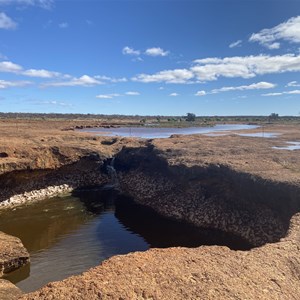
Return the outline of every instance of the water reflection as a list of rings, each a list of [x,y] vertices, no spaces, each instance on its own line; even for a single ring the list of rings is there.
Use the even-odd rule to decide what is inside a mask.
[[[85,209],[84,204],[73,197],[57,197],[29,205],[15,208],[13,211],[9,210],[0,211],[0,229],[2,231],[20,238],[25,246],[31,254],[49,248],[58,241],[59,238],[75,230],[83,223],[91,219],[91,215],[84,213]]]
[[[135,251],[143,251],[151,247],[185,246],[190,247],[215,244],[226,245],[234,249],[249,249],[247,243],[223,233],[214,230],[200,229],[161,217],[152,210],[136,204],[130,199],[123,196],[113,189],[99,188],[101,189],[89,189],[76,191],[73,196],[61,198],[57,197],[27,206],[18,208],[13,211],[1,211],[0,216],[0,230],[19,237],[30,252],[31,258],[31,264],[8,275],[7,279],[15,283],[25,292],[32,291],[51,281],[61,280],[71,275],[78,274],[94,266],[99,265],[102,260],[117,254],[123,254]]]
[[[152,248],[162,248],[178,246],[191,247],[197,247],[200,245],[222,245],[230,247],[231,249],[248,250],[252,247],[250,244],[243,240],[227,233],[222,232],[218,230],[201,228],[197,227],[178,221],[163,217],[156,213],[153,209],[136,204],[131,198],[122,197],[122,199],[117,199],[116,203],[115,214],[116,216],[128,230],[137,233],[143,237]]]
[[[2,211],[0,217],[0,230],[19,237],[30,252],[31,258],[31,264],[25,267],[7,275],[6,279],[10,280],[25,292],[32,291],[51,281],[61,280],[69,276],[80,273],[99,264],[105,259],[117,254],[123,254],[134,251],[146,251],[149,247],[142,237],[126,229],[115,216],[114,200],[118,194],[113,190],[97,189],[95,190],[84,190],[76,192],[74,196],[50,199],[24,207],[20,207],[13,211]]]

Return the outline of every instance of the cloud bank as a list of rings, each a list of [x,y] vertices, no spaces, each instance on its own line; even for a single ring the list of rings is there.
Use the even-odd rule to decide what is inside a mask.
[[[253,33],[249,39],[250,42],[257,42],[261,45],[269,49],[279,49],[281,45],[279,41],[282,40],[287,41],[291,43],[300,43],[300,16],[290,18],[290,19],[272,28],[268,29],[264,29],[257,33]]]
[[[189,69],[183,69],[165,70],[152,74],[138,74],[131,79],[135,81],[147,83],[163,83],[180,83],[185,84],[190,83],[212,81],[216,80],[221,77],[230,78],[242,78],[247,79],[262,75],[271,74],[300,71],[300,55],[290,54],[284,54],[286,55],[269,56],[271,55],[245,56],[240,56],[220,58],[214,57],[195,60],[193,66]]]

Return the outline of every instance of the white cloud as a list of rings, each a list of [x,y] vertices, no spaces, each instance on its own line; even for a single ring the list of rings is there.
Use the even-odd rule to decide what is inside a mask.
[[[228,87],[224,87],[217,89],[213,89],[210,93],[214,94],[217,93],[230,91],[234,91],[239,90],[237,91],[251,90],[264,89],[268,89],[276,87],[276,84],[271,83],[267,82],[261,82],[257,83],[254,83],[249,85],[235,86]]]
[[[139,55],[138,57],[134,57],[132,60],[132,61],[137,62],[143,61],[143,60]]]
[[[166,51],[159,47],[152,47],[154,48],[150,48],[146,49],[145,53],[144,54],[146,55],[155,57],[156,56],[167,56],[169,53],[169,51]]]
[[[40,7],[44,9],[50,9],[52,8],[54,4],[54,0],[0,0],[0,5],[11,5],[30,6],[36,6]]]
[[[271,83],[267,82],[257,82],[259,83],[255,83],[248,85],[237,86],[233,86],[223,87],[218,89],[214,89],[209,92],[204,91],[204,90],[199,91],[194,95],[197,96],[204,96],[210,94],[216,94],[221,92],[236,91],[255,90],[264,89],[268,89],[276,87],[276,84]]]
[[[142,54],[149,56],[155,57],[160,56],[165,56],[169,55],[169,51],[166,51],[159,47],[154,47],[146,49],[143,53],[141,50],[138,50],[127,46],[122,49],[122,53],[125,55],[135,56],[136,57],[132,60],[135,61],[143,61],[143,59],[139,56]]]
[[[137,96],[141,94],[138,92],[133,91],[129,91],[124,94],[131,96]]]
[[[54,4],[54,0],[34,0],[36,1],[32,0],[20,0],[18,1],[29,2],[34,3],[34,5],[38,6],[45,9],[50,9],[52,8]]]
[[[170,94],[169,95],[169,96],[174,97],[176,97],[180,95],[181,94],[179,94],[175,92]]]
[[[291,90],[293,91],[284,92],[284,94],[300,94],[300,90]]]
[[[138,50],[134,50],[134,49],[127,46],[122,49],[122,53],[125,55],[131,55],[136,56],[140,55],[141,52]]]
[[[121,96],[120,94],[114,93],[112,94],[101,94],[96,96],[96,98],[103,99],[112,99],[112,98]]]
[[[174,70],[168,70],[162,71],[152,75],[144,74],[140,74],[135,77],[132,78],[133,81],[143,82],[146,83],[156,82],[177,83],[186,83],[191,79],[194,77],[193,73],[190,71],[186,69],[176,69]]]
[[[168,83],[190,83],[210,81],[216,80],[220,77],[233,78],[241,77],[246,79],[255,77],[260,75],[281,73],[290,72],[300,72],[300,55],[288,54],[284,55],[271,56],[269,55],[247,56],[242,57],[242,56],[219,58],[214,57],[194,60],[194,65],[189,69],[183,69],[165,70],[152,74],[139,74],[132,78],[133,81],[148,83],[154,82],[159,83],[163,82]]]
[[[56,100],[42,100],[36,99],[38,100],[34,100],[30,101],[35,105],[39,105],[52,106],[71,107],[75,106],[74,105],[70,103],[65,102]]]
[[[229,45],[229,49],[230,48],[240,47],[242,43],[242,40],[237,40],[239,41],[234,42]]]
[[[5,13],[1,12],[0,13],[0,29],[16,29],[18,24],[14,21],[8,16]]]
[[[206,94],[207,93],[203,90],[199,91],[197,91],[195,95],[196,96],[205,96]]]
[[[42,84],[42,87],[54,87],[73,86],[78,86],[89,87],[104,84],[103,82],[96,79],[87,75],[84,75],[78,78],[75,77],[67,81],[54,82],[50,82]]]
[[[130,96],[136,96],[140,95],[140,93],[135,91],[129,91],[124,94],[123,95],[118,93],[104,94],[100,94],[96,96],[96,98],[103,99],[112,99],[116,97],[120,97],[125,95]]]
[[[127,79],[125,77],[119,78],[114,78],[103,75],[97,75],[93,77],[102,81],[114,83],[123,82],[127,82]]]
[[[290,82],[285,86],[290,87],[300,87],[300,83],[297,82],[297,81],[294,81]]]
[[[47,101],[39,102],[36,104],[41,104],[50,105],[70,107],[74,105],[67,103],[54,100],[51,101]]]
[[[33,83],[29,81],[12,81],[0,80],[0,89],[4,89],[12,87],[22,87],[27,86]]]
[[[96,98],[103,99],[112,99],[113,97],[109,95],[103,95],[99,94],[101,95],[97,95]]]
[[[72,86],[82,86],[86,87],[99,85],[108,83],[108,82],[112,83],[127,82],[127,80],[125,77],[119,78],[114,78],[106,76],[92,76],[84,75],[78,78],[77,77],[73,77],[67,74],[63,74],[59,72],[51,71],[43,69],[24,69],[22,66],[9,61],[0,61],[0,72],[11,73],[24,76],[42,78],[46,79],[55,78],[60,79],[60,81],[48,82],[41,84],[41,87],[49,87]]]
[[[69,27],[69,24],[66,22],[62,22],[64,23],[60,23],[58,26],[62,29],[65,29]]]
[[[23,70],[23,68],[19,65],[16,64],[9,61],[4,61],[0,62],[0,72],[15,73],[17,73]]]
[[[272,93],[263,94],[260,96],[279,96],[284,94],[281,92],[276,92]]]
[[[58,72],[49,71],[44,69],[36,70],[38,69],[30,69],[26,70],[21,66],[12,62],[8,61],[3,61],[1,62],[0,63],[0,72],[11,73],[13,73],[30,77],[49,78],[60,77],[64,78],[68,78],[69,76],[70,75],[65,75]]]
[[[270,44],[269,43],[266,47],[271,50],[278,49],[280,48],[280,43],[276,42]]]
[[[35,69],[30,69],[23,72],[22,71],[22,75],[23,75],[31,77],[47,78],[51,78],[58,77],[62,76],[62,74],[58,72],[55,72],[42,69],[39,70]]]
[[[291,91],[278,92],[272,93],[263,94],[260,96],[267,96],[265,97],[275,96],[290,95],[300,95],[300,90],[293,90]]]
[[[249,39],[250,42],[257,42],[262,45],[270,49],[276,49],[280,48],[280,44],[277,40],[283,40],[288,41],[292,43],[300,43],[300,16],[290,18],[290,19],[272,28],[268,29],[264,29],[257,33],[253,33]]]
[[[300,71],[300,55],[297,56],[293,54],[287,54],[285,55],[271,56],[265,55],[238,57],[212,58],[199,59],[195,61],[196,65],[190,69],[196,78],[201,81],[208,81],[215,80],[222,76],[222,77],[235,78],[233,77],[252,78],[258,75],[271,74],[279,73]]]

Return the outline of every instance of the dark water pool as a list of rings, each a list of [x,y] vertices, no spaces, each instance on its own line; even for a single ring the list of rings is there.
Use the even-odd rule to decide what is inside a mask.
[[[71,275],[78,274],[94,266],[99,265],[102,260],[117,254],[124,254],[134,251],[143,251],[153,247],[166,247],[177,246],[196,247],[202,245],[226,245],[233,249],[245,250],[251,248],[247,243],[235,237],[216,230],[201,229],[162,217],[150,209],[136,204],[129,198],[120,195],[116,190],[102,188],[94,190],[85,190],[77,191],[73,196],[59,197],[46,200],[10,211],[0,211],[0,230],[19,237],[30,252],[31,258],[31,263],[25,267],[8,275],[7,279],[15,283],[25,292],[33,291],[51,281],[61,280]]]

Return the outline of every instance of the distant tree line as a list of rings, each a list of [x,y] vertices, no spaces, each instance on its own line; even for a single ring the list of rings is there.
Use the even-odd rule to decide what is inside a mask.
[[[190,112],[185,115],[187,116],[155,116],[125,115],[121,115],[113,114],[115,115],[93,114],[72,114],[50,113],[6,113],[0,112],[0,119],[33,119],[44,120],[48,119],[63,120],[95,120],[100,119],[109,121],[113,119],[122,120],[135,120],[141,123],[141,124],[145,123],[149,120],[159,123],[170,122],[180,122],[184,121],[189,122],[205,123],[224,122],[257,122],[276,121],[274,120],[283,121],[300,121],[300,116],[280,116],[276,113],[272,113],[268,116],[201,116],[197,116],[193,113]]]

